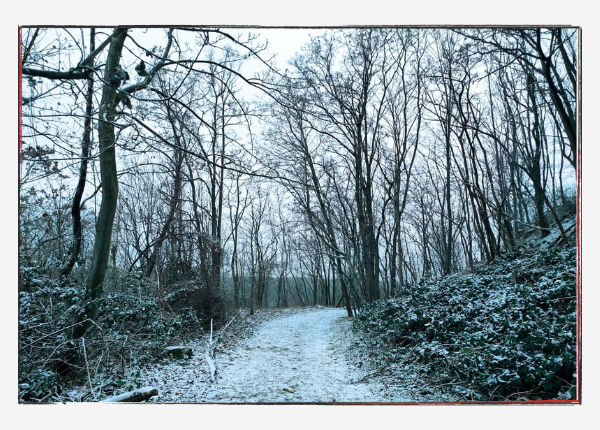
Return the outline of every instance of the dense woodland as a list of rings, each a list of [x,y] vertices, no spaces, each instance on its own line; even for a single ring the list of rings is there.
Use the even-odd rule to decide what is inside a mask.
[[[397,299],[408,307],[427,296],[418,289],[460,272],[481,270],[482,266],[532,251],[523,239],[552,237],[553,244],[574,246],[578,164],[578,33],[576,28],[502,28],[454,29],[368,28],[332,29],[312,38],[284,65],[275,61],[262,30],[226,28],[20,28],[21,155],[19,193],[19,400],[50,401],[68,380],[122,371],[159,347],[223,325],[236,311],[316,305],[345,307],[348,316],[361,315],[364,322],[377,313],[371,305]],[[575,254],[561,249],[547,258],[564,258],[570,292],[560,295],[574,299]]]

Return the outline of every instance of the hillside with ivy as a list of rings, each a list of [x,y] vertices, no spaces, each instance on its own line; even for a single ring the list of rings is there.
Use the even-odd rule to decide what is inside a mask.
[[[552,234],[543,240],[529,240],[516,252],[471,270],[412,286],[396,297],[376,302],[364,309],[354,323],[354,329],[363,336],[362,348],[369,352],[371,365],[388,373],[415,373],[432,387],[445,390],[451,398],[467,400],[490,401],[576,399],[577,375],[577,250],[574,241],[575,222],[571,220],[571,243],[565,244]]]

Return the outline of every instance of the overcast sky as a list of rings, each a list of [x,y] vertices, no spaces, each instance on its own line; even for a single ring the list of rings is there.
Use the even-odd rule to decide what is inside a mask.
[[[310,40],[310,36],[314,37],[323,34],[327,29],[304,28],[298,29],[258,29],[252,30],[261,35],[261,40],[268,39],[268,49],[270,54],[278,53],[276,63],[278,67],[285,69],[289,61],[300,48]]]

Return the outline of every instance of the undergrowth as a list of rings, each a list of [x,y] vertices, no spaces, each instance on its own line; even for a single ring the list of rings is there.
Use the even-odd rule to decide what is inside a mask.
[[[202,331],[201,324],[195,312],[173,313],[157,295],[148,294],[148,284],[139,277],[131,276],[126,279],[120,291],[108,293],[102,298],[101,312],[83,339],[73,341],[68,338],[69,328],[73,326],[76,315],[86,307],[84,289],[73,281],[50,279],[34,267],[20,267],[19,318],[19,341],[18,394],[20,402],[92,401],[98,400],[117,391],[139,388],[139,364],[159,359],[165,346],[180,343],[197,336]],[[68,376],[61,376],[65,354],[74,347],[83,358],[79,366]],[[88,387],[84,392],[72,389],[83,385]]]
[[[555,247],[539,251],[534,255],[500,259],[467,273],[455,274],[436,281],[407,288],[400,297],[375,302],[363,309],[355,321],[354,328],[369,335],[365,337],[380,366],[394,367],[400,364],[417,364],[422,373],[457,397],[469,400],[493,400],[576,399],[576,247]]]

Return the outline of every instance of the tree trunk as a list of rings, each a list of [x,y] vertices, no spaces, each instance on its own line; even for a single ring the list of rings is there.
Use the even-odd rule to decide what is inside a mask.
[[[73,241],[71,253],[69,260],[61,270],[61,276],[66,277],[70,274],[79,256],[82,242],[81,203],[87,176],[88,161],[91,143],[92,125],[93,97],[93,88],[94,80],[91,72],[88,79],[88,86],[86,96],[86,115],[84,123],[84,132],[82,142],[80,168],[78,181],[73,199],[71,211],[73,226]],[[95,28],[90,29],[90,52],[95,51]],[[92,62],[89,67],[94,67]]]
[[[112,232],[118,197],[118,187],[115,151],[115,138],[114,123],[118,102],[117,93],[120,81],[115,75],[117,74],[122,51],[127,32],[127,28],[119,28],[114,34],[109,49],[105,67],[104,84],[99,112],[98,134],[99,146],[99,158],[102,188],[102,199],[96,226],[96,233],[90,270],[86,285],[86,302],[85,313],[78,317],[78,322],[71,334],[71,339],[78,339],[82,337],[95,319],[98,313],[110,256]]]
[[[451,177],[451,142],[450,133],[451,109],[449,105],[447,112],[446,137],[445,141],[446,159],[446,170],[445,197],[446,215],[447,226],[446,237],[443,239],[445,243],[445,250],[443,270],[443,275],[448,275],[452,273],[453,237],[453,223],[451,203],[451,185],[450,181]]]
[[[148,261],[144,274],[146,278],[150,277],[155,266],[163,243],[167,236],[167,234],[174,219],[180,197],[182,181],[182,176],[181,172],[182,168],[183,158],[180,148],[174,151],[175,173],[173,189],[169,205],[169,213],[161,231],[154,245],[153,251]],[[175,134],[174,127],[173,130]]]
[[[536,29],[537,40],[536,47],[542,63],[542,73],[548,85],[548,91],[555,106],[560,118],[571,147],[571,151],[573,155],[572,159],[569,159],[574,169],[577,169],[577,126],[575,117],[568,114],[567,107],[560,98],[559,91],[553,79],[551,71],[552,69],[552,60],[551,56],[546,56],[543,51],[542,45],[540,39],[540,35],[541,29]],[[573,91],[577,91],[575,87]]]
[[[538,221],[542,237],[546,236],[550,233],[549,224],[544,212],[544,199],[545,191],[542,185],[541,158],[542,145],[541,134],[541,127],[537,102],[535,93],[536,83],[533,77],[533,72],[529,72],[527,76],[527,92],[532,105],[531,109],[534,119],[534,123],[531,129],[533,140],[535,145],[530,154],[530,160],[526,160],[528,165],[526,171],[533,183],[534,187],[534,195],[535,205],[538,217]]]

